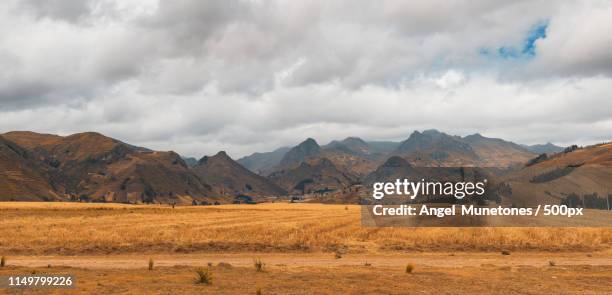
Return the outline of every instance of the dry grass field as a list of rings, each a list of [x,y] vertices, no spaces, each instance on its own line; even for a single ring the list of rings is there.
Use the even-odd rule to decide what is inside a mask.
[[[326,252],[365,253],[427,251],[498,251],[504,249],[515,251],[590,251],[607,250],[612,247],[612,228],[373,228],[361,226],[359,206],[278,203],[274,204],[206,206],[178,206],[174,209],[166,205],[138,205],[59,203],[0,203],[0,238],[0,255],[64,255],[124,253],[193,253],[216,252]]]
[[[255,294],[258,289],[264,294],[472,294],[476,293],[567,294],[606,294],[612,287],[612,228],[373,228],[360,226],[360,206],[305,204],[279,204],[203,206],[136,205],[63,203],[0,203],[0,256],[6,256],[6,266],[0,268],[0,275],[49,274],[70,274],[76,277],[76,289],[0,289],[0,294],[195,294]],[[195,283],[196,269],[201,267],[211,270],[213,281],[211,285]],[[260,258],[265,264],[264,272],[255,271],[253,258]],[[413,273],[406,273],[407,264],[414,267]],[[148,269],[149,259],[154,263],[153,270]]]

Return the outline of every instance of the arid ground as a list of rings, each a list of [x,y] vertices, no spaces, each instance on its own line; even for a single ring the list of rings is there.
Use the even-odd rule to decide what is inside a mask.
[[[5,256],[6,265],[0,269],[0,274],[70,274],[76,276],[77,288],[53,291],[59,293],[107,294],[111,293],[176,294],[204,293],[215,294],[255,294],[259,288],[262,294],[426,294],[519,293],[604,294],[612,289],[612,228],[373,228],[361,226],[359,206],[303,204],[280,204],[201,206],[135,205],[60,203],[0,203],[0,256]],[[212,285],[196,284],[196,269],[201,267],[212,272]],[[256,271],[253,259],[260,259],[265,265],[262,272]],[[25,290],[0,289],[0,293],[21,293]],[[38,289],[39,294],[47,294],[51,289]],[[411,273],[405,272],[408,265],[414,267]],[[153,270],[148,269],[149,260],[153,260]]]

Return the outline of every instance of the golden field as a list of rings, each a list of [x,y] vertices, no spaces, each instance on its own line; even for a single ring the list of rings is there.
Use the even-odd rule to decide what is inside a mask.
[[[66,255],[142,253],[273,252],[309,252],[376,253],[425,251],[498,251],[503,249],[525,251],[606,251],[612,248],[612,228],[373,228],[361,226],[359,206],[276,203],[272,204],[205,206],[178,206],[174,209],[166,205],[87,204],[77,203],[17,203],[0,203],[0,251],[0,255]]]
[[[0,268],[0,275],[74,275],[76,284],[74,289],[0,289],[0,294],[175,294],[259,294],[307,294],[516,294],[604,294],[612,288],[612,228],[373,228],[361,226],[359,206],[281,203],[252,205],[186,206],[101,204],[69,203],[0,203],[0,256],[5,256],[6,265]],[[212,275],[212,284],[196,284],[196,270],[200,268],[208,269]],[[257,271],[254,264],[256,257],[265,264],[263,271]],[[412,272],[405,272],[410,264]]]

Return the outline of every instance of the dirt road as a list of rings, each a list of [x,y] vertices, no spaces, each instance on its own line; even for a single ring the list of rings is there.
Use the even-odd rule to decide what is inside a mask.
[[[507,266],[531,266],[538,267],[547,265],[552,260],[559,266],[570,265],[612,266],[612,253],[541,253],[519,252],[506,255],[497,252],[493,253],[425,253],[403,254],[348,254],[336,259],[335,254],[284,254],[274,253],[270,254],[254,253],[215,254],[128,255],[92,256],[22,256],[10,257],[10,265],[26,267],[65,266],[92,269],[135,269],[147,267],[150,258],[154,259],[156,266],[164,267],[179,266],[204,266],[210,263],[216,264],[224,262],[241,267],[251,266],[254,258],[260,258],[271,266],[301,267],[306,266],[345,266],[370,264],[387,267],[402,266],[409,262],[424,266],[439,267],[476,267],[484,265]]]

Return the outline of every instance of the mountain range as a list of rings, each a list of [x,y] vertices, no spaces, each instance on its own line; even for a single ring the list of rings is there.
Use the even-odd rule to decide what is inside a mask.
[[[409,163],[418,166],[450,167],[459,166],[505,167],[522,164],[538,155],[527,146],[522,146],[502,139],[488,138],[478,134],[470,135],[465,137],[453,136],[433,129],[421,132],[415,131],[406,140],[399,142],[368,142],[356,137],[349,137],[340,141],[334,141],[324,146],[319,146],[315,140],[310,138],[288,150],[282,156],[280,149],[272,153],[258,153],[236,160],[246,167],[263,175],[268,175],[272,172],[289,169],[309,158],[324,157],[329,159],[338,167],[356,174],[362,177],[373,171],[391,156],[398,156],[407,159]],[[547,148],[549,153],[553,149],[557,152],[564,149],[551,144],[537,151],[541,151]],[[259,169],[265,165],[259,163],[265,163],[266,169]]]
[[[156,151],[128,144],[94,132],[89,132],[63,136],[22,131],[0,134],[0,200],[120,202],[137,203],[205,203],[258,202],[265,201],[270,197],[311,194],[327,196],[327,201],[342,200],[358,200],[346,194],[355,194],[354,188],[373,182],[429,170],[415,167],[492,167],[500,171],[497,182],[512,190],[512,198],[521,199],[521,189],[541,191],[544,199],[567,200],[569,191],[581,194],[596,192],[602,195],[610,189],[604,185],[598,188],[590,182],[598,183],[612,178],[609,161],[590,154],[605,155],[612,148],[608,145],[569,150],[551,144],[528,146],[475,134],[463,137],[450,135],[436,130],[414,131],[406,140],[398,142],[368,141],[355,137],[332,141],[326,145],[319,145],[315,139],[309,138],[294,147],[282,147],[270,152],[260,152],[234,161],[224,152],[198,159],[183,157],[172,151]],[[554,181],[570,175],[582,178],[572,187],[565,187]],[[599,160],[590,162],[591,155]],[[574,156],[582,160],[570,161]]]

